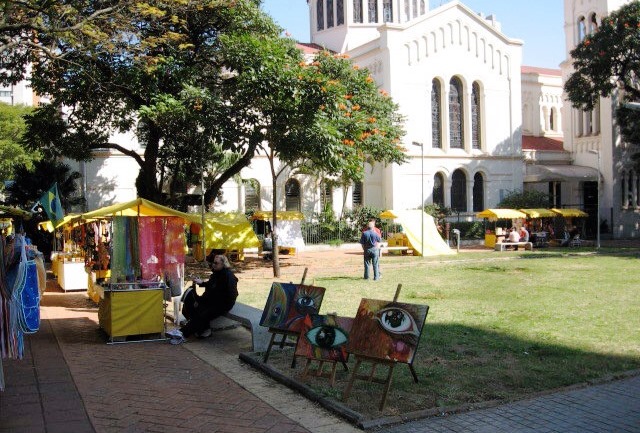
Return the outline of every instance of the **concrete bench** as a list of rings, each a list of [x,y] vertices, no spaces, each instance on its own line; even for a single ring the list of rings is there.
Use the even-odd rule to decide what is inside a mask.
[[[252,338],[252,350],[255,352],[265,352],[268,348],[271,337],[271,334],[267,328],[259,325],[262,314],[262,310],[256,308],[242,303],[236,302],[234,306],[224,317],[238,322],[248,329],[250,330]],[[216,318],[210,322],[211,329],[221,328],[218,324],[220,318]]]
[[[532,251],[533,249],[533,243],[531,242],[501,242],[495,244],[494,249],[496,251],[503,251],[509,246],[519,247],[523,246],[525,250],[529,250]]]

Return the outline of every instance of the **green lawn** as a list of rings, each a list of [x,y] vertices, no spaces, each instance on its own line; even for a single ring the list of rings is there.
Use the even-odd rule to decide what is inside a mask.
[[[327,287],[321,313],[334,312],[346,316],[354,316],[361,298],[392,299],[398,282],[403,284],[399,301],[430,305],[414,366],[421,382],[414,384],[408,369],[401,365],[396,368],[386,413],[402,413],[414,410],[485,401],[520,398],[529,394],[605,377],[640,368],[640,274],[637,270],[639,255],[576,254],[536,252],[532,253],[487,253],[461,254],[451,258],[383,257],[383,281],[374,284],[360,279],[359,258],[354,257],[354,268],[323,269],[315,279],[315,285]],[[367,412],[368,407],[376,408],[382,386],[356,382],[349,404],[356,410]],[[268,293],[269,280],[241,281],[241,301],[262,308]],[[324,394],[339,398],[348,374],[340,371],[336,388],[331,390],[323,379],[313,379],[310,384]]]

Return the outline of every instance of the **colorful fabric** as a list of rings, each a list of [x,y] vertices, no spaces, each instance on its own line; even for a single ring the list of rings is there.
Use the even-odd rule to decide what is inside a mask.
[[[139,235],[138,218],[134,217],[123,217],[117,216],[113,218],[113,230],[111,262],[111,281],[117,283],[132,282],[139,278],[141,274],[139,255],[140,254],[139,243]]]

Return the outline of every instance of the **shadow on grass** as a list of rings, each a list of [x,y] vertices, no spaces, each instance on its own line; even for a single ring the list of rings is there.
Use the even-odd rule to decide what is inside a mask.
[[[341,405],[345,407],[343,415],[353,423],[353,412],[359,414],[356,423],[377,424],[384,417],[395,417],[396,421],[410,418],[431,416],[444,411],[456,411],[498,404],[577,384],[587,384],[591,381],[609,380],[621,376],[626,372],[640,368],[640,357],[609,355],[580,350],[541,341],[526,340],[488,330],[458,325],[433,325],[426,323],[413,365],[420,382],[414,383],[408,366],[398,365],[394,371],[392,384],[385,409],[378,412],[384,386],[363,381],[356,381],[348,401],[342,402],[342,395],[351,373],[338,367],[335,387],[330,387],[327,379],[309,375],[302,377],[305,361],[300,358],[295,369],[290,368],[292,351],[273,352],[269,360],[269,367],[288,380],[314,392],[317,402],[329,401],[327,407],[332,410]],[[381,367],[374,372],[377,378],[387,374],[387,368]],[[350,371],[354,365],[354,358],[350,357],[348,364]],[[261,358],[255,356],[256,363],[261,363]]]

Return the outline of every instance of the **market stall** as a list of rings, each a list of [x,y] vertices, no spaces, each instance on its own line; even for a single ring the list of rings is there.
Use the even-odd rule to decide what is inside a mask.
[[[553,237],[553,219],[558,215],[549,209],[539,208],[534,208],[532,209],[518,209],[527,215],[528,228],[531,242],[537,247],[541,247],[548,246],[549,241],[551,241]]]
[[[296,252],[304,250],[305,246],[304,240],[302,234],[301,224],[304,219],[304,215],[300,212],[294,211],[277,211],[278,237],[279,253],[286,255],[295,255]],[[252,215],[252,220],[268,223],[268,227],[273,227],[272,211],[257,211]],[[264,234],[266,240],[270,234],[271,230],[267,229]]]
[[[69,223],[76,227],[82,227],[89,285],[89,296],[99,304],[99,325],[108,335],[111,342],[126,341],[126,337],[164,334],[165,300],[175,300],[180,295],[184,283],[185,225],[189,219],[188,215],[143,199],[110,206],[80,215],[77,219]]]
[[[196,260],[202,261],[211,250],[217,250],[222,251],[232,258],[236,258],[242,260],[244,255],[244,249],[249,248],[259,248],[261,244],[246,216],[242,213],[224,212],[218,212],[216,213],[208,213],[204,215],[205,224],[204,231],[202,229],[202,215],[198,214],[190,214],[190,224],[191,242]],[[203,254],[201,237],[204,233],[204,252]]]
[[[493,229],[489,228],[485,229],[485,247],[494,248],[496,243],[504,241],[507,227],[502,227],[498,225],[498,221],[502,220],[506,221],[511,220],[511,224],[520,224],[526,219],[527,215],[520,211],[512,209],[487,209],[475,215],[479,218],[483,218],[495,223]]]

